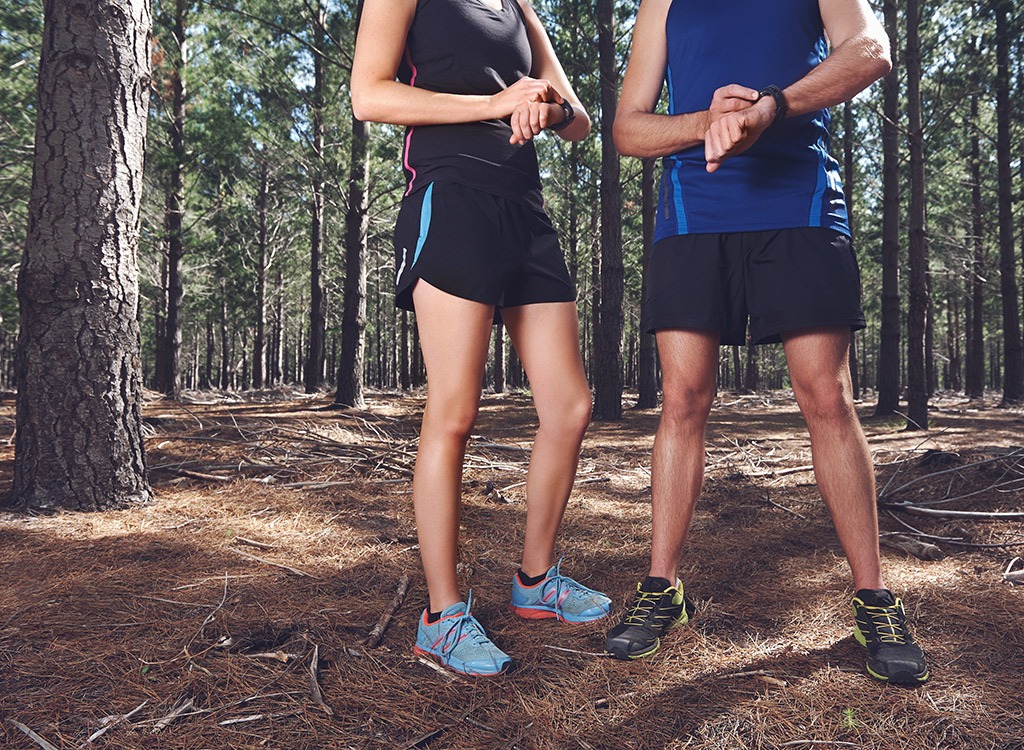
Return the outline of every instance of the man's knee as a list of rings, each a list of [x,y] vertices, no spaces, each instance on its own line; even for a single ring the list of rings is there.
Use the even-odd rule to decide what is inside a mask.
[[[714,389],[692,388],[675,388],[670,390],[666,389],[663,400],[661,421],[663,425],[671,429],[684,429],[703,428],[709,416],[714,397]]]
[[[821,378],[810,382],[798,384],[794,382],[794,390],[799,405],[805,419],[810,423],[829,421],[845,421],[855,417],[852,390],[840,379]]]

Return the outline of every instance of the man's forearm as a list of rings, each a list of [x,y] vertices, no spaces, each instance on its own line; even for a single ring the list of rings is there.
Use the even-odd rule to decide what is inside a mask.
[[[831,52],[827,58],[804,77],[786,88],[784,92],[788,106],[788,116],[792,117],[827,108],[849,100],[892,70],[888,47],[872,35],[865,34],[851,38]]]
[[[621,111],[617,113],[614,125],[614,138],[617,149],[622,155],[649,158],[664,156],[702,144],[710,122],[710,113],[706,111],[676,115],[665,115],[639,111]]]

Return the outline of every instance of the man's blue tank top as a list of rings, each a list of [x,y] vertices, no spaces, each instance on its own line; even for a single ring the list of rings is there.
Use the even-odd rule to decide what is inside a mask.
[[[664,158],[654,241],[680,234],[756,231],[800,227],[827,227],[849,235],[848,219],[837,162],[829,154],[829,111],[823,110],[788,119],[767,129],[751,149],[722,163],[716,172],[707,174],[703,143]],[[666,22],[667,48],[667,79],[670,115],[708,110],[716,88],[733,83],[759,90],[773,84],[783,88],[800,79],[825,58],[828,52],[817,0],[732,0],[723,3],[700,0],[673,0]]]

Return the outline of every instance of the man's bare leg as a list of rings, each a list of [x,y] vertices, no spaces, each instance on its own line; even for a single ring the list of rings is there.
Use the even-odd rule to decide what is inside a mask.
[[[837,534],[851,568],[856,589],[884,589],[881,573],[874,472],[866,440],[855,410],[848,361],[850,330],[846,326],[804,330],[784,335],[784,345],[795,395],[810,432],[814,470],[820,493],[831,513]]]
[[[660,423],[655,438],[652,460],[652,550],[650,576],[665,578],[674,584],[681,554],[703,482],[705,453],[705,428],[714,396],[719,340],[718,332],[672,329],[657,332],[657,341],[663,376],[663,402]]]

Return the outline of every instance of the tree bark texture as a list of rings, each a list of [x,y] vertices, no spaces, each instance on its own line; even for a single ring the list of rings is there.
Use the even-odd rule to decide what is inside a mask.
[[[601,304],[594,345],[594,419],[617,420],[622,417],[622,346],[624,277],[621,220],[621,193],[619,157],[614,145],[612,131],[618,91],[614,30],[614,0],[597,0],[599,66],[601,83],[601,131],[602,135],[601,198]]]
[[[304,371],[304,385],[306,393],[315,393],[323,383],[323,377],[325,360],[326,305],[322,274],[324,242],[324,204],[325,200],[324,157],[324,120],[326,64],[324,58],[325,30],[326,15],[321,2],[315,4],[314,33],[314,84],[311,111],[313,134],[313,152],[311,156],[312,188],[310,250],[310,327]]]
[[[652,251],[657,201],[655,183],[655,159],[645,159],[642,166],[641,203],[643,244],[641,294],[642,298],[646,296],[648,268]],[[640,337],[637,380],[638,396],[637,408],[655,408],[658,403],[656,341],[654,335],[640,330]]]
[[[901,338],[899,277],[900,251],[899,83],[899,67],[896,58],[899,48],[897,0],[885,0],[883,8],[885,24],[893,57],[893,69],[883,80],[883,112],[882,133],[883,157],[882,291],[879,354],[877,366],[877,382],[878,398],[875,411],[876,416],[892,415],[899,408],[900,390],[900,342]]]
[[[997,139],[998,211],[1000,254],[1000,279],[1002,299],[1004,365],[1002,401],[1004,405],[1015,405],[1024,401],[1024,344],[1021,338],[1020,309],[1018,299],[1017,268],[1013,234],[1011,157],[1010,152],[1010,127],[1009,22],[1007,15],[1013,3],[1003,0],[995,0],[997,73],[996,89],[997,103]]]
[[[911,190],[909,209],[909,302],[907,324],[908,429],[928,429],[927,403],[928,399],[927,364],[925,355],[927,318],[929,305],[927,275],[928,256],[925,223],[925,191],[924,152],[920,86],[922,73],[921,66],[919,29],[921,14],[921,4],[919,0],[907,0],[907,103]]]
[[[47,0],[39,76],[35,156],[27,241],[19,273],[20,331],[17,362],[18,391],[13,503],[33,509],[100,510],[151,498],[141,430],[141,374],[137,251],[150,76],[149,39],[151,20],[149,5],[141,0]]]
[[[343,306],[341,356],[337,376],[338,381],[335,401],[337,405],[362,408],[364,404],[363,387],[363,369],[365,342],[367,274],[365,260],[369,219],[367,187],[369,175],[369,124],[353,118],[348,203],[346,218],[344,299]]]

